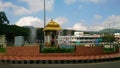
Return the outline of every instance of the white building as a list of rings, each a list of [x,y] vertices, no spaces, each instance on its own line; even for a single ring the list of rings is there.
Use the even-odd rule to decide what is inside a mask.
[[[60,36],[59,38],[60,44],[66,44],[70,45],[68,44],[73,45],[86,45],[91,44],[91,45],[95,44],[100,37],[100,35],[94,34],[92,35],[88,34],[84,34],[84,32],[74,32],[74,35],[72,36]]]
[[[114,33],[114,36],[116,40],[116,42],[120,43],[120,33]]]

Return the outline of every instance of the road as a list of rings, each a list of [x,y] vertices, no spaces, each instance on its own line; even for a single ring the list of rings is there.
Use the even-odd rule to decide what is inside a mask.
[[[0,68],[120,68],[120,61],[112,61],[114,62],[109,62],[95,63],[87,63],[85,64],[86,63],[82,64],[0,64]]]

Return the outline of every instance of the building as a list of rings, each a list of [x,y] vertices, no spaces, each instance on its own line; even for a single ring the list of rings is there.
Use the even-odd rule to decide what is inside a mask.
[[[64,44],[73,45],[91,45],[98,44],[99,40],[101,36],[96,34],[90,35],[92,34],[86,34],[83,32],[74,32],[74,35],[72,36],[60,36],[59,38],[60,44]]]
[[[114,36],[117,43],[120,43],[120,33],[114,33]]]

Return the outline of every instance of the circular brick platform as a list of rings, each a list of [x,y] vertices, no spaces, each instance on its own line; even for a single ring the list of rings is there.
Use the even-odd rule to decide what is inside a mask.
[[[120,53],[116,53],[116,54],[103,55],[89,56],[56,56],[58,57],[54,56],[0,56],[0,63],[7,64],[71,64],[76,63],[74,64],[81,63],[89,63],[104,62],[115,61],[120,60]]]
[[[120,53],[116,52],[107,54],[108,53],[104,53],[103,48],[99,46],[93,47],[86,47],[76,46],[76,51],[73,53],[52,53],[48,54],[40,53],[40,51],[39,46],[22,46],[20,47],[7,47],[7,52],[2,54],[0,54],[0,63],[2,63],[7,64],[5,63],[12,64],[63,64],[70,63],[68,64],[73,63],[89,63],[104,62],[113,61],[120,60]]]

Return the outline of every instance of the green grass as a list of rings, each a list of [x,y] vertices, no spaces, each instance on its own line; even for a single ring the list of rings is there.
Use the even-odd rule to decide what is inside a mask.
[[[114,52],[115,51],[114,48],[104,48],[104,52]]]
[[[0,53],[6,52],[6,48],[0,48]]]

